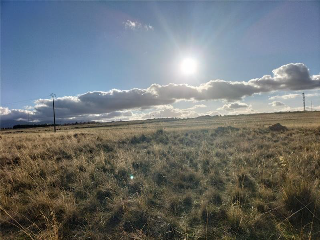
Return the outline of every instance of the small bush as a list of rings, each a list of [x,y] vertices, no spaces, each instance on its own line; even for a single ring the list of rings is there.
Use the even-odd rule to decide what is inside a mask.
[[[212,186],[216,189],[220,190],[221,191],[225,190],[225,183],[223,179],[220,175],[216,174],[212,174],[211,176],[210,174],[209,181],[211,185]]]
[[[101,204],[106,202],[107,200],[111,199],[113,195],[111,190],[107,189],[108,190],[98,190],[96,193],[96,197],[97,199]]]
[[[218,192],[214,191],[213,191],[211,192],[206,196],[206,200],[210,203],[214,204],[214,205],[218,206],[222,205],[222,201],[223,203],[221,195]]]
[[[133,136],[130,141],[131,144],[139,144],[145,142],[150,142],[150,138],[146,137],[143,133],[141,136],[137,137],[138,136]]]
[[[158,173],[155,173],[154,177],[154,181],[155,181],[157,185],[161,186],[166,184],[167,182],[167,177],[164,173],[160,172],[156,172]]]
[[[124,222],[123,227],[126,232],[132,232],[138,230],[146,230],[148,229],[147,222],[148,220],[146,212],[142,210],[135,209],[133,210],[128,211],[130,212],[125,213],[124,218]]]
[[[236,204],[240,206],[246,206],[249,202],[250,197],[249,197],[247,192],[245,190],[241,189],[234,189],[233,194],[232,192],[231,197],[232,203]]]
[[[190,194],[186,196],[185,195],[185,199],[184,197],[182,204],[183,202],[183,204],[185,211],[190,212],[192,210],[193,204],[193,199],[191,195]]]
[[[309,223],[315,220],[314,214],[318,214],[319,210],[319,201],[317,198],[313,188],[310,184],[305,181],[301,180],[288,180],[285,185],[283,189],[283,201],[287,210],[289,211],[290,216],[289,221],[297,225],[301,224],[301,222],[305,224]]]
[[[128,186],[128,188],[129,194],[133,195],[134,194],[139,194],[141,193],[143,188],[143,183],[141,182],[135,181],[131,183]]]
[[[215,129],[215,134],[223,134],[230,133],[235,131],[239,131],[239,128],[237,128],[230,126],[226,126],[228,127],[219,127]]]
[[[255,192],[256,190],[256,186],[254,180],[248,175],[244,173],[243,173],[239,175],[238,176],[238,180],[237,178],[238,184],[238,186],[241,188],[250,190],[251,192]]]
[[[162,129],[158,129],[155,134],[156,136],[163,135],[164,134],[164,130]]]
[[[67,216],[66,216],[65,220],[62,223],[62,225],[60,229],[59,230],[59,239],[71,239],[73,235],[73,231],[74,231],[77,229],[82,229],[88,224],[85,218],[78,213],[80,212],[74,212]]]
[[[244,234],[245,232],[243,224],[243,220],[245,216],[245,215],[241,209],[237,206],[232,206],[232,207],[228,209],[227,215],[228,225],[230,226],[230,230],[234,235],[238,236]]]
[[[198,187],[200,183],[200,177],[197,173],[193,172],[181,172],[179,178],[180,181],[177,183],[177,187],[180,189],[194,189]]]
[[[146,161],[137,161],[139,160],[132,162],[132,166],[135,171],[137,171],[141,172],[146,175],[150,172],[150,163]]]
[[[165,145],[169,143],[169,139],[168,137],[162,129],[158,130],[157,130],[153,137],[153,138],[155,141],[155,142],[163,144],[165,144]]]
[[[79,191],[75,191],[74,195],[77,200],[83,200],[87,198],[88,196],[88,195],[85,191],[81,190],[77,190]]]
[[[218,208],[214,207],[211,205],[205,205],[201,207],[200,213],[201,219],[203,223],[210,225],[215,225],[219,223],[225,222],[227,218],[227,214],[225,210],[222,208]]]
[[[115,176],[118,181],[122,183],[127,183],[129,179],[130,176],[128,170],[124,168],[120,168],[117,173],[116,176]]]
[[[122,219],[123,219],[124,211],[123,206],[119,205],[118,206],[114,206],[114,210],[111,214],[107,222],[106,226],[107,228],[114,227],[121,223]]]

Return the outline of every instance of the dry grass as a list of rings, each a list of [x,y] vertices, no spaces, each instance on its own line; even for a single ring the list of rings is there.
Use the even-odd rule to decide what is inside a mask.
[[[217,117],[209,119],[195,119],[165,122],[156,121],[114,124],[108,124],[84,128],[62,127],[56,134],[49,132],[50,128],[0,132],[0,238],[7,239],[225,239],[320,239],[320,200],[319,187],[320,167],[319,152],[320,146],[319,113],[293,113],[244,116]],[[272,132],[267,127],[277,122],[287,126],[289,130],[285,132]]]

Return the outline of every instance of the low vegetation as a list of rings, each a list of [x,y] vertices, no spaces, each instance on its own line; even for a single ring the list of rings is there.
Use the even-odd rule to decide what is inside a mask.
[[[47,132],[48,128],[23,132],[11,131],[3,131],[0,136],[0,238],[5,239],[320,239],[320,187],[319,183],[320,171],[320,129],[314,124],[307,127],[297,119],[302,116],[297,114],[295,122],[291,122],[292,116],[285,115],[277,116],[277,121],[288,128],[284,131],[274,131],[268,128],[274,123],[274,115],[270,115],[262,121],[259,115],[248,116],[249,121],[245,121],[241,116],[232,118],[222,117],[209,120],[184,120],[161,124],[161,122],[137,125],[125,125],[82,129],[62,128],[56,133]],[[253,119],[260,124],[249,123]]]

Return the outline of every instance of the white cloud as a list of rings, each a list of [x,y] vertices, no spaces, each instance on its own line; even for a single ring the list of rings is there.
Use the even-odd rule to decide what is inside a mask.
[[[251,107],[252,106],[247,105],[246,103],[238,102],[233,102],[235,103],[226,104],[220,108],[216,109],[218,110],[233,111],[241,109],[247,109]]]
[[[318,93],[308,93],[310,94],[305,94],[306,97],[316,97],[320,96],[320,94]]]
[[[127,29],[134,30],[138,30],[153,31],[154,29],[154,27],[149,24],[143,24],[137,21],[135,21],[127,20],[127,21],[123,23],[126,30]]]
[[[217,116],[222,115],[220,112],[216,111],[209,111],[207,112],[203,115]]]
[[[261,92],[267,92],[277,90],[298,90],[320,88],[320,79],[319,75],[310,76],[308,68],[302,63],[289,63],[291,64],[284,65],[278,68],[273,70],[273,76],[269,75],[266,75],[261,78],[254,79],[249,81],[249,84],[254,85],[260,88]]]
[[[0,107],[0,115],[2,116],[7,115],[11,112],[10,111],[8,108]]]
[[[29,110],[33,110],[35,108],[32,106],[24,106],[24,109]]]
[[[11,109],[11,110],[7,108],[1,107],[0,108],[0,120],[3,121],[14,119],[18,119],[27,121],[30,116],[34,116],[34,112],[28,110],[16,109]]]
[[[208,113],[204,114],[199,114],[196,110],[200,108],[206,108],[207,106],[203,104],[199,104],[201,105],[195,105],[189,108],[182,109],[178,108],[175,108],[171,105],[164,105],[155,107],[155,110],[148,113],[147,113],[140,115],[140,118],[145,118],[143,119],[150,118],[190,118],[197,117],[201,115],[205,115]]]
[[[144,25],[144,29],[148,31],[150,30],[154,30],[153,26],[149,25]]]
[[[279,96],[280,95],[269,97],[269,100],[284,99],[284,100],[297,98],[298,97],[302,97],[302,95],[300,94],[289,94],[285,95]]]
[[[287,105],[282,102],[278,101],[274,101],[271,103],[268,104],[274,107],[286,107]]]
[[[134,30],[141,27],[141,24],[138,22],[127,20],[128,21],[124,22],[124,25],[126,29],[129,29]]]
[[[195,111],[193,110],[197,108],[193,108],[183,109],[175,108],[171,105],[166,105],[164,106],[158,107],[156,111],[152,111],[149,113],[143,115],[142,118],[188,118],[197,117],[200,115]]]
[[[206,108],[207,106],[203,104],[197,104],[199,105],[195,105],[192,107],[188,108],[188,110],[195,110],[201,108]]]
[[[281,99],[285,100],[297,98],[301,97],[302,99],[302,94],[288,94],[286,95],[278,95],[269,97],[269,100],[274,100]],[[320,94],[318,93],[308,93],[304,95],[306,96],[304,97],[316,97],[320,96]]]

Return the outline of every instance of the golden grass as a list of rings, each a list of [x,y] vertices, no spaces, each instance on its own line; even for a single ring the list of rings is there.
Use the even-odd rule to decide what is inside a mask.
[[[7,239],[211,239],[320,239],[320,211],[319,187],[320,167],[319,153],[320,141],[320,113],[308,113],[264,114],[244,116],[234,116],[168,121],[138,121],[130,123],[120,123],[59,127],[58,133],[52,133],[50,128],[18,130],[4,130],[0,134],[0,238]],[[278,122],[288,127],[287,132],[272,132],[267,127]]]

